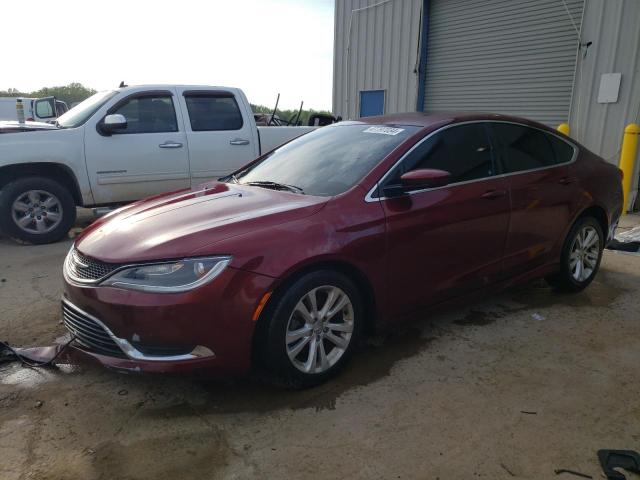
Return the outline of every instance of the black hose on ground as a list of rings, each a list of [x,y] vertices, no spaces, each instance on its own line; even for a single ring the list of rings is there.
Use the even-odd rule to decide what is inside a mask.
[[[24,365],[30,367],[46,367],[53,366],[55,361],[70,345],[77,337],[73,336],[66,344],[65,342],[52,358],[46,361],[35,361],[27,358],[12,347],[5,341],[0,341],[0,363],[3,363],[11,361],[19,361]]]

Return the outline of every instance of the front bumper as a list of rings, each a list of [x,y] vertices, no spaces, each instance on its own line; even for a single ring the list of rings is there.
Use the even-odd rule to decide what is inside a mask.
[[[118,369],[152,372],[172,372],[203,371],[214,376],[244,374],[250,369],[252,337],[255,325],[251,319],[260,299],[268,290],[273,280],[268,277],[228,267],[222,274],[209,284],[188,292],[173,294],[146,293],[117,288],[71,284],[66,278],[62,302],[63,321],[68,330],[78,338],[77,347],[103,364]]]

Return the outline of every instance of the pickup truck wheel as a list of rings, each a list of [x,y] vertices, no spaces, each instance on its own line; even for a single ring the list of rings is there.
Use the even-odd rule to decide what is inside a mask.
[[[0,192],[0,229],[6,234],[20,241],[35,244],[43,244],[55,242],[63,238],[74,223],[76,218],[76,210],[75,203],[71,194],[64,186],[54,180],[42,177],[23,177],[15,180],[5,185]]]

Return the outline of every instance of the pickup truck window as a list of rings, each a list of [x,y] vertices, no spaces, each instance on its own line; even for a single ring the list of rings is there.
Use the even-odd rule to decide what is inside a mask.
[[[99,92],[86,99],[75,107],[71,109],[66,113],[58,118],[56,125],[62,128],[74,128],[82,125],[98,110],[107,102],[116,95],[118,94],[118,91],[112,91]]]
[[[174,132],[178,131],[178,127],[175,110],[171,96],[167,95],[157,95],[153,96],[132,97],[113,112],[124,116],[127,120],[127,129],[116,132],[119,134],[132,134],[151,133]]]
[[[238,130],[243,127],[243,118],[235,98],[232,94],[218,93],[193,93],[184,95],[190,120],[191,128],[194,131],[219,131]]]

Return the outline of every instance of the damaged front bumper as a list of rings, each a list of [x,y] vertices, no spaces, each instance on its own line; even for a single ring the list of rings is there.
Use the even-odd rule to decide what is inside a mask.
[[[86,348],[92,353],[101,354],[108,356],[112,355],[119,359],[123,353],[130,360],[149,362],[177,362],[211,357],[215,357],[215,353],[208,347],[201,345],[189,347],[187,353],[171,353],[163,355],[158,349],[155,354],[148,354],[143,352],[141,347],[137,348],[126,339],[117,337],[104,323],[94,316],[84,311],[64,298],[62,302],[63,322],[72,335],[76,338],[76,342],[82,347]]]

